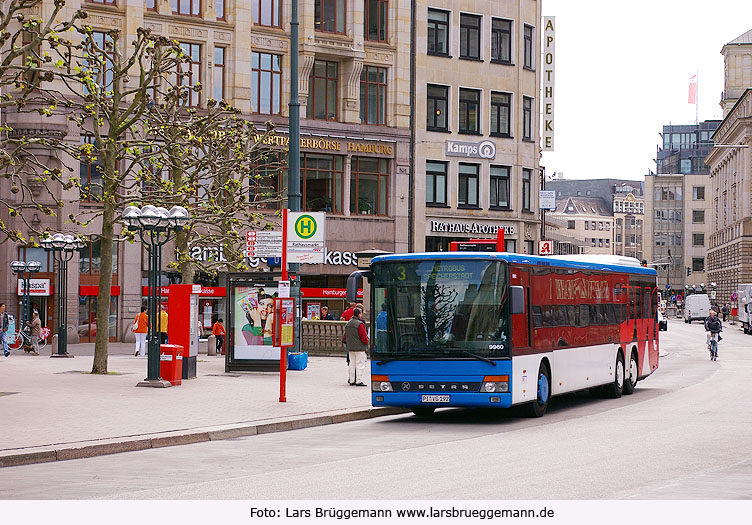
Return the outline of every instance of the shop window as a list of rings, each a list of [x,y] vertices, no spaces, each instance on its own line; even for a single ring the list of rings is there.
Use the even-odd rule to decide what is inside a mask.
[[[387,28],[388,0],[365,0],[366,4],[365,9],[364,34],[366,39],[370,41],[387,42]]]
[[[252,112],[263,114],[273,114],[277,115],[281,113],[281,56],[268,53],[252,52],[251,100],[252,108]]]
[[[307,111],[308,118],[327,120],[337,120],[337,114],[338,70],[338,63],[334,62],[318,60],[314,62],[309,81],[309,92]]]
[[[363,157],[353,157],[351,167],[350,204],[350,210],[351,214],[380,215],[387,215],[387,198],[389,163],[388,159],[382,159]]]
[[[364,66],[361,72],[360,87],[360,117],[362,123],[382,125],[386,124],[386,111],[387,69],[373,66]]]
[[[345,34],[346,12],[346,0],[315,0],[314,9],[314,27],[316,31]]]
[[[307,211],[322,211],[334,213],[343,213],[342,199],[344,172],[343,167],[343,157],[339,156],[315,154],[303,154],[301,161],[301,169],[303,188],[303,208]]]
[[[252,0],[252,14],[254,24],[261,26],[272,27],[281,27],[281,0]]]
[[[447,202],[446,196],[447,184],[447,163],[438,161],[426,161],[426,206],[446,206]]]

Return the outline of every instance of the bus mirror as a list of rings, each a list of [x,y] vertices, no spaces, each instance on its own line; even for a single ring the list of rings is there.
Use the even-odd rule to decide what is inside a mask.
[[[510,286],[510,314],[520,314],[525,312],[525,292],[523,286]]]
[[[363,276],[370,279],[371,271],[359,270],[351,273],[347,280],[346,289],[346,300],[351,303],[358,302],[357,295],[358,290],[360,287]]]

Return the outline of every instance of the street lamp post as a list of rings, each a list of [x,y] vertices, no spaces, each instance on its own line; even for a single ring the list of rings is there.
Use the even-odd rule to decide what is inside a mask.
[[[186,209],[180,206],[174,206],[169,211],[162,207],[156,207],[152,205],[146,205],[141,208],[134,206],[129,206],[124,210],[122,218],[127,223],[129,231],[137,231],[149,254],[148,287],[147,309],[149,321],[147,341],[147,378],[143,381],[139,382],[137,386],[156,387],[169,387],[171,382],[163,380],[160,376],[160,340],[157,320],[161,303],[161,249],[168,241],[172,232],[182,231],[184,225],[190,218]]]
[[[83,241],[69,234],[56,233],[43,238],[40,243],[45,250],[52,253],[54,259],[58,266],[58,289],[56,305],[58,312],[58,335],[57,352],[52,354],[51,357],[75,357],[67,352],[67,323],[68,319],[67,296],[67,281],[68,263],[73,257],[76,252],[81,250],[85,245]]]
[[[30,305],[30,281],[33,276],[33,274],[39,272],[41,268],[41,261],[31,261],[27,262],[21,261],[13,261],[10,265],[13,272],[19,275],[23,282],[21,319],[19,325],[19,329],[23,329],[25,322],[30,319],[29,307]]]

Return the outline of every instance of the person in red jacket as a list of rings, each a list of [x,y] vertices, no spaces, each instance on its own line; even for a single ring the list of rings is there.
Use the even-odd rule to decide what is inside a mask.
[[[146,342],[148,329],[148,320],[147,307],[143,306],[142,305],[140,313],[136,317],[132,329],[135,334],[136,338],[135,357],[144,357],[146,354],[147,346]]]
[[[353,308],[353,315],[345,327],[345,340],[347,347],[349,362],[349,377],[348,384],[355,386],[367,386],[364,382],[366,371],[366,354],[368,347],[369,339],[367,333],[365,322],[361,319],[362,311],[358,308]]]
[[[342,314],[340,318],[340,320],[350,321],[353,316],[353,312],[356,306],[356,303],[350,303],[350,305]]]
[[[214,335],[216,339],[216,350],[218,355],[224,355],[224,345],[225,329],[223,325],[223,319],[219,318],[214,324],[212,328],[212,335]]]

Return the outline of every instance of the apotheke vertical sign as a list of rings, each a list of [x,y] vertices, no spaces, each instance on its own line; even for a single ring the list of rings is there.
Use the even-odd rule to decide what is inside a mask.
[[[543,48],[542,109],[542,132],[541,134],[543,151],[554,151],[554,91],[555,69],[555,17],[544,17]]]

